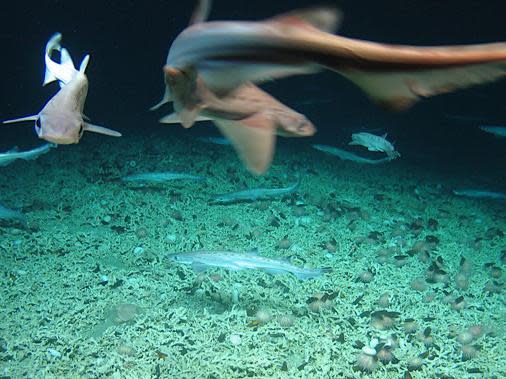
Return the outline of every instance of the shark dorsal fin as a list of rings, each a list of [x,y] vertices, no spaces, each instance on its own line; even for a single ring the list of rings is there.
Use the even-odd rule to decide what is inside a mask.
[[[315,7],[317,8],[300,9],[282,14],[269,19],[268,21],[273,22],[302,27],[306,24],[306,26],[310,26],[313,28],[330,33],[334,33],[337,29],[341,20],[341,14],[337,9],[329,7]]]

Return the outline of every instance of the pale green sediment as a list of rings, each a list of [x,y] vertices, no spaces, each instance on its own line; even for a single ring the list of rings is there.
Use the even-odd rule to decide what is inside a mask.
[[[185,168],[191,139],[158,141],[155,153],[144,154],[144,140],[124,138],[95,146],[73,145],[73,155],[59,149],[32,162],[15,162],[0,172],[7,178],[2,202],[21,205],[31,223],[29,232],[9,224],[0,225],[0,268],[2,272],[0,343],[1,372],[2,376],[58,378],[67,377],[150,378],[155,377],[202,378],[256,377],[261,378],[396,378],[404,376],[408,360],[429,350],[430,357],[412,377],[474,377],[467,370],[479,368],[481,377],[506,377],[505,294],[483,291],[491,278],[485,262],[504,268],[499,256],[506,247],[498,231],[506,229],[499,205],[457,198],[444,191],[434,191],[442,177],[431,177],[406,163],[363,169],[322,156],[310,149],[295,156],[282,146],[277,152],[272,173],[262,178],[251,177],[230,150],[221,149],[212,160],[207,152],[193,154],[191,172],[208,177],[205,185],[190,181],[177,188],[131,190],[109,178],[124,176],[135,165],[139,171],[163,171],[170,167]],[[256,247],[265,256],[275,258],[290,257],[294,264],[312,267],[333,267],[333,273],[311,281],[300,281],[290,275],[271,276],[257,271],[228,272],[216,268],[202,275],[166,259],[168,252],[221,249],[246,251]],[[228,192],[239,186],[273,188],[290,182],[295,161],[314,168],[305,177],[295,198],[219,207],[207,205],[210,194]],[[417,292],[409,286],[413,279],[425,276],[428,264],[406,254],[416,241],[422,240],[433,234],[440,242],[431,257],[441,256],[450,278],[449,285],[431,283],[425,292]],[[358,340],[368,345],[371,338],[397,334],[400,345],[392,351],[399,362],[380,366],[369,375],[355,370]],[[477,339],[478,356],[462,362],[459,344],[450,334],[453,328],[459,333],[480,322],[491,332]],[[400,313],[399,324],[384,332],[371,326],[370,312],[382,309],[376,302],[385,291],[392,295],[388,310]],[[454,279],[462,255],[472,262],[473,269],[468,290],[456,289]],[[317,292],[336,294],[332,306],[317,313],[309,311],[307,303]],[[132,304],[142,310],[127,322],[116,322],[113,311],[121,304]],[[451,292],[451,299],[464,295],[468,307],[459,312],[443,301],[443,290]],[[407,318],[416,318],[421,328],[413,335],[407,335],[400,325]],[[253,326],[257,309],[267,310],[273,318],[264,325]],[[426,349],[418,335],[429,326],[436,346]],[[399,248],[383,263],[378,263],[378,250],[387,247]],[[284,329],[277,321],[278,316],[294,314],[294,324]],[[376,273],[371,283],[357,281],[359,273],[368,269]],[[393,255],[408,255],[406,266],[396,267]],[[286,251],[275,246],[285,237],[292,243]],[[439,221],[437,231],[426,228],[429,218]],[[426,304],[423,296],[433,292],[436,299]],[[336,253],[324,249],[327,242],[335,243]],[[14,174],[23,166],[24,178]],[[417,219],[424,228],[415,230]]]

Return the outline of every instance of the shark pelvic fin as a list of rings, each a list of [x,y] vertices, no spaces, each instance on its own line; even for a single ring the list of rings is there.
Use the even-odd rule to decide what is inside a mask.
[[[122,134],[116,131],[100,126],[88,123],[84,123],[84,130],[90,132],[116,137],[120,137],[123,135]]]
[[[163,105],[168,102],[172,101],[172,99],[169,88],[166,85],[165,91],[163,97],[158,103],[148,109],[151,111],[153,111],[158,109]]]
[[[276,125],[272,119],[262,114],[257,114],[241,120],[231,120],[215,119],[213,121],[225,137],[230,140],[241,159],[252,173],[259,175],[265,173],[270,166],[274,152],[276,135],[275,130]]]

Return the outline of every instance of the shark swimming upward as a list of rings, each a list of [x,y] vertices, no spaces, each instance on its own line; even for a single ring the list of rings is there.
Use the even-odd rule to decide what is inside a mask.
[[[78,71],[76,70],[68,51],[60,45],[62,37],[61,33],[55,33],[46,44],[45,56],[46,70],[43,86],[57,79],[61,88],[48,102],[38,114],[6,121],[2,123],[10,123],[26,121],[35,121],[35,129],[39,138],[57,144],[69,144],[78,143],[84,131],[88,131],[118,137],[122,135],[118,132],[84,121],[83,109],[88,89],[88,81],[85,72],[89,59],[89,55],[85,56]],[[60,51],[60,64],[53,60],[51,56],[54,51]]]
[[[225,21],[205,22],[211,1],[202,0],[193,16],[191,25],[179,34],[170,48],[164,71],[166,87],[163,99],[154,109],[169,101],[174,103],[175,114],[160,120],[167,123],[180,122],[187,128],[201,120],[212,120],[231,142],[250,171],[259,174],[265,172],[270,165],[274,147],[274,134],[285,132],[291,136],[305,136],[314,134],[315,129],[304,116],[285,106],[280,112],[279,102],[252,84],[293,75],[314,73],[324,69],[330,69],[351,80],[381,107],[392,110],[406,109],[419,99],[496,80],[506,75],[506,43],[495,43],[459,46],[421,47],[402,45],[389,45],[347,38],[331,34],[337,27],[340,17],[336,9],[323,7],[293,11],[262,21]],[[289,117],[279,119],[280,113]],[[260,102],[263,106],[254,108]]]

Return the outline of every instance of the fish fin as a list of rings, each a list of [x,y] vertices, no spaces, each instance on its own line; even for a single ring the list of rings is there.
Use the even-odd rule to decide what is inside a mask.
[[[196,271],[197,272],[203,272],[207,270],[210,267],[202,263],[195,262],[191,264],[192,269]]]
[[[62,87],[74,78],[77,72],[74,66],[73,62],[67,49],[61,47],[61,41],[62,37],[61,33],[56,33],[51,37],[46,45],[45,58],[46,70],[43,85],[45,85],[53,81],[58,80],[60,83],[60,87]],[[51,59],[51,55],[54,50],[60,51],[60,64]]]
[[[289,26],[303,27],[306,26],[330,33],[334,33],[337,29],[342,19],[342,14],[336,8],[328,7],[317,7],[313,8],[301,9],[281,14],[269,19],[266,21],[285,24]]]
[[[19,152],[19,148],[18,146],[14,146],[14,147],[7,151],[6,153],[14,153]]]
[[[384,71],[336,70],[357,85],[371,97],[377,104],[386,109],[395,111],[406,109],[422,98],[453,91],[458,89],[480,84],[490,82],[506,75],[506,66],[504,62],[496,63],[477,64],[450,68],[428,69],[421,67],[417,70],[407,71]]]
[[[84,130],[105,135],[116,137],[120,137],[123,135],[122,134],[116,131],[100,126],[88,123],[84,123]]]
[[[285,270],[278,269],[270,268],[272,269],[266,268],[261,271],[263,271],[271,275],[287,274],[286,273],[288,272]]]
[[[199,0],[195,9],[190,19],[189,24],[189,25],[193,25],[193,24],[205,22],[207,19],[211,10],[212,2],[211,0]]]
[[[83,59],[80,65],[79,72],[84,74],[85,71],[89,62],[90,56],[88,55],[86,55]]]
[[[271,163],[275,146],[275,124],[272,119],[262,114],[255,114],[247,118],[235,121],[230,120],[216,119],[213,121],[225,137],[230,140],[236,151],[241,159],[250,171],[257,175],[262,174],[268,169]]]
[[[177,123],[181,123],[181,120],[177,113],[174,112],[161,118],[159,121],[160,123],[173,124]],[[195,122],[204,121],[210,121],[213,119],[203,116],[200,115],[196,117]]]
[[[39,115],[30,115],[32,116],[28,116],[15,119],[6,120],[1,123],[7,124],[12,123],[13,123],[29,121],[36,121],[39,117]]]
[[[151,111],[157,110],[158,109],[163,105],[168,102],[172,101],[172,97],[168,86],[166,86],[163,97],[162,98],[159,102],[150,108],[148,109]]]
[[[327,273],[329,273],[333,271],[333,269],[331,268],[321,268],[319,269],[309,270],[298,272],[294,272],[293,274],[300,280],[305,280],[314,279],[319,277]]]

